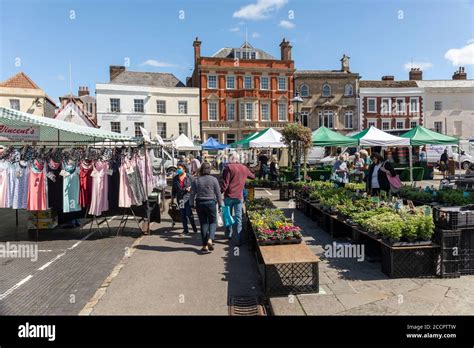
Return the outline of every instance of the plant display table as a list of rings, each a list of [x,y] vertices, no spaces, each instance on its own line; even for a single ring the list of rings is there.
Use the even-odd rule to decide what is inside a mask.
[[[295,294],[304,293],[319,293],[319,258],[304,244],[289,244],[287,245],[257,246],[258,259],[261,269],[265,292],[268,296]]]

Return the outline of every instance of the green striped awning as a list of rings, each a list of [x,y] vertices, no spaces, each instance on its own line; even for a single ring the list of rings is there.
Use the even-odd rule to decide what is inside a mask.
[[[34,115],[7,108],[0,106],[0,125],[22,127],[39,127],[39,138],[38,142],[54,142],[58,143],[67,142],[84,142],[106,140],[114,141],[121,140],[132,140],[131,136],[91,127],[77,125],[73,123],[63,121],[52,118]],[[4,133],[0,137],[0,143],[11,140],[17,142],[22,140],[8,138]]]

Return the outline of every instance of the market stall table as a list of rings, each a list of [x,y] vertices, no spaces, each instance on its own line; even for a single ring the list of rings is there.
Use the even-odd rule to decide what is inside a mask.
[[[263,267],[264,288],[267,295],[284,295],[300,293],[319,293],[319,258],[309,249],[307,244],[300,244],[273,245],[269,246],[258,246],[258,255]]]

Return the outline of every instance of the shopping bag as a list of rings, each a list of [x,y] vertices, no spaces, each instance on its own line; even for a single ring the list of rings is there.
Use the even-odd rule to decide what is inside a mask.
[[[231,214],[229,206],[223,206],[222,209],[222,217],[224,226],[227,227],[231,226],[236,223],[235,222],[235,221]]]
[[[392,189],[397,190],[401,188],[402,184],[402,183],[400,179],[399,175],[391,176],[388,172],[387,174],[387,178],[390,184],[391,188],[394,188]]]
[[[224,225],[223,217],[219,214],[217,214],[217,223],[218,227],[223,227]]]

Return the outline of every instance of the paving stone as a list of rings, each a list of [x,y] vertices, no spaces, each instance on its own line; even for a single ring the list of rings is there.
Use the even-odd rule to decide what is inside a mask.
[[[341,294],[353,294],[358,293],[353,289],[355,288],[351,287],[350,283],[346,281],[339,281],[334,283],[328,284],[327,285],[331,290],[334,294],[338,295]]]
[[[401,294],[402,297],[397,296],[393,296],[384,300],[378,301],[377,304],[381,306],[391,308],[399,312],[399,314],[406,315],[431,315],[437,306],[438,302],[421,298],[417,296],[413,296],[408,294]]]
[[[331,315],[339,313],[345,310],[344,306],[342,305],[334,295],[308,294],[297,295],[299,301],[303,307],[306,314],[309,315]]]
[[[371,290],[386,291],[385,287],[382,285],[380,281],[372,281],[356,280],[352,280],[347,282],[350,284],[353,289],[358,293],[367,291]]]
[[[377,290],[370,290],[364,292],[353,294],[344,294],[336,295],[339,301],[343,304],[346,309],[350,309],[369,303],[381,300],[387,298],[392,294]]]
[[[474,302],[459,301],[459,299],[445,297],[439,304],[436,308],[433,313],[435,315],[474,315]]]
[[[273,297],[269,299],[270,305],[272,309],[274,315],[281,316],[304,316],[305,314],[300,304],[296,298],[291,304],[288,297]]]
[[[461,303],[466,302],[470,303],[474,303],[474,290],[467,290],[452,288],[450,288],[447,292],[445,296],[447,298],[451,298],[456,300]]]
[[[431,300],[439,302],[440,301],[444,298],[447,291],[448,291],[448,287],[428,283],[415,290],[409,291],[407,294],[425,299]]]
[[[397,310],[387,307],[381,306],[376,303],[372,302],[373,303],[370,303],[353,308],[337,314],[341,315],[395,315],[399,314]]]
[[[420,288],[420,285],[416,283],[413,279],[383,279],[385,280],[380,280],[378,283],[387,291],[389,291],[396,295],[402,294],[415,289]]]
[[[322,284],[330,284],[334,283],[326,274],[325,272],[321,272],[320,270],[319,279],[319,283]]]
[[[435,284],[452,288],[462,289],[469,290],[474,290],[474,276],[463,276],[459,278],[441,279],[435,279],[433,280],[433,284]]]

